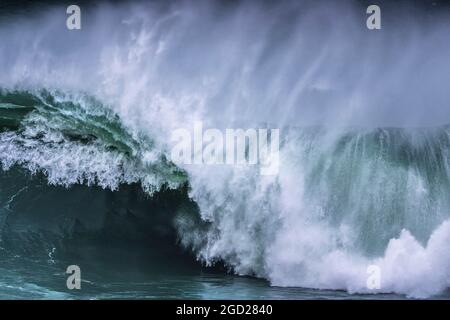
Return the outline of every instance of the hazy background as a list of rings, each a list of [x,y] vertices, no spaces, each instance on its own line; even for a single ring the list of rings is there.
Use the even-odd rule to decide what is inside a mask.
[[[107,89],[92,89],[116,76],[123,77],[125,68],[134,69],[131,81],[136,82],[136,74],[141,75],[139,85],[111,86],[118,96],[127,95],[127,104],[146,104],[156,96],[170,97],[179,105],[181,100],[173,96],[196,97],[192,107],[182,110],[207,114],[215,124],[253,120],[257,123],[265,122],[296,125],[421,126],[450,124],[450,40],[450,7],[447,1],[97,1],[2,1],[0,5],[0,33],[2,40],[0,48],[1,84],[32,82],[33,77],[44,82],[53,77],[56,84],[89,91],[102,95]],[[108,80],[99,70],[106,67],[105,55],[115,55],[110,49],[119,50],[112,60],[131,54],[130,42],[144,50],[136,61],[120,61],[120,71],[108,70]],[[82,31],[70,31],[65,29],[66,7],[74,2],[82,7]],[[371,31],[366,28],[366,6],[377,3],[382,9],[382,30]],[[28,63],[27,75],[18,76],[18,69]],[[133,89],[140,96],[139,101],[129,101]],[[158,51],[158,44],[164,44],[164,50]]]

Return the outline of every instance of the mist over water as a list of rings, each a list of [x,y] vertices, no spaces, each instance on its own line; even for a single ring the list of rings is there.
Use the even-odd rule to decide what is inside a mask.
[[[309,1],[254,2],[171,1],[165,2],[82,5],[82,30],[67,31],[65,6],[35,7],[28,16],[0,19],[0,152],[0,162],[4,171],[20,166],[34,173],[43,173],[50,185],[69,187],[80,184],[123,192],[123,185],[139,186],[149,197],[165,191],[183,193],[170,210],[180,246],[188,249],[206,266],[223,264],[233,273],[264,278],[273,286],[342,290],[352,293],[374,293],[366,287],[368,265],[378,265],[382,273],[381,287],[376,293],[398,293],[413,297],[427,297],[445,292],[450,280],[449,222],[450,206],[450,126],[449,90],[450,72],[449,11],[422,10],[410,4],[382,7],[382,30],[371,31],[366,28],[366,7],[361,2]],[[172,130],[193,127],[198,120],[209,128],[256,128],[261,126],[281,129],[280,172],[275,176],[261,176],[257,167],[174,165],[169,160]],[[89,218],[83,217],[83,224],[89,225]]]
[[[449,115],[446,90],[449,76],[447,35],[449,31],[447,12],[432,11],[432,15],[407,4],[387,7],[383,12],[383,28],[375,33],[365,27],[365,5],[348,0],[338,4],[331,1],[282,1],[278,3],[257,3],[250,1],[231,3],[204,1],[198,3],[165,1],[148,3],[133,2],[116,5],[99,4],[83,10],[83,28],[76,32],[65,29],[66,14],[61,14],[62,7],[45,7],[26,17],[5,20],[2,24],[2,82],[8,86],[23,82],[33,85],[38,80],[43,85],[87,91],[116,102],[118,109],[130,116],[130,110],[145,109],[147,119],[157,107],[166,106],[159,114],[162,123],[171,109],[180,118],[179,110],[190,110],[184,117],[199,117],[206,113],[215,122],[273,122],[277,124],[309,125],[416,126],[445,124]]]

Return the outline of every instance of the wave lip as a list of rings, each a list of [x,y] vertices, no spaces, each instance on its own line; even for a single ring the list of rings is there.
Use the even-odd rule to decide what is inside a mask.
[[[140,182],[145,190],[151,193],[164,186],[174,188],[184,183],[183,173],[167,160],[162,152],[153,148],[153,143],[149,138],[142,136],[134,136],[121,124],[120,119],[107,108],[91,97],[83,94],[65,94],[60,92],[38,91],[8,91],[2,90],[0,96],[0,126],[2,130],[0,134],[0,162],[4,171],[16,164],[23,166],[34,173],[41,171],[48,177],[49,183],[67,186],[79,183],[90,185],[98,185],[104,188],[117,189],[121,183],[133,183]]]

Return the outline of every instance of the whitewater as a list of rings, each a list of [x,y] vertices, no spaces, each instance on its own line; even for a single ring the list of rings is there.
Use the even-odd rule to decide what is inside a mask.
[[[149,198],[168,191],[170,202],[184,203],[176,207],[173,221],[179,246],[191,252],[203,266],[212,267],[221,264],[231,273],[265,279],[273,286],[345,291],[351,294],[399,294],[414,298],[426,298],[445,293],[450,284],[450,125],[448,86],[450,75],[448,34],[450,25],[444,13],[431,23],[425,19],[416,25],[414,9],[402,19],[386,19],[385,31],[374,34],[365,28],[364,8],[351,1],[338,6],[331,2],[283,1],[277,4],[190,2],[136,2],[115,6],[104,3],[84,8],[82,30],[72,31],[65,29],[65,12],[55,7],[39,8],[26,17],[0,20],[0,160],[3,180],[12,169],[43,177],[49,187],[61,186],[71,191],[74,186],[85,185],[98,195],[101,189],[133,193],[123,186],[137,185]],[[170,159],[172,131],[192,126],[200,120],[209,128],[259,128],[267,126],[280,129],[279,174],[265,177],[257,167],[174,164]],[[380,289],[367,288],[368,266],[378,266],[381,272]],[[1,230],[10,207],[23,189],[6,199],[0,218]],[[182,200],[169,192],[185,192],[187,198]]]

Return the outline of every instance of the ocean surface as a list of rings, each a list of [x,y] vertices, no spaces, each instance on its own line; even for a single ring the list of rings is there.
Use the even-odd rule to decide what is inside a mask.
[[[447,85],[450,81],[449,46],[450,23],[445,11],[422,11],[412,6],[391,8],[422,19],[394,19],[395,15],[387,13],[383,31],[373,34],[362,23],[366,7],[358,1],[348,1],[337,7],[334,2],[283,1],[279,3],[142,1],[82,3],[82,30],[67,30],[65,7],[48,0],[40,6],[27,1],[0,3],[0,299],[450,299],[450,111]],[[205,128],[279,128],[279,170],[275,175],[263,176],[258,166],[194,165],[172,161],[173,131],[181,128],[192,129],[201,120]],[[73,264],[81,269],[81,289],[68,290],[66,269]],[[379,287],[371,288],[367,285],[373,265],[379,270]]]

